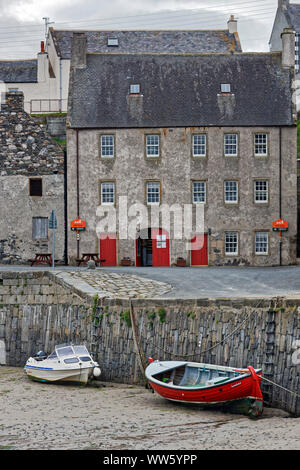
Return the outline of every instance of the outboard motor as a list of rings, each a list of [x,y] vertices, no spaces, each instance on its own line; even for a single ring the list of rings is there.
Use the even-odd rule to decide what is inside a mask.
[[[41,361],[47,358],[47,356],[45,352],[41,350],[42,351],[37,352],[35,356],[34,357],[35,360],[40,361]]]

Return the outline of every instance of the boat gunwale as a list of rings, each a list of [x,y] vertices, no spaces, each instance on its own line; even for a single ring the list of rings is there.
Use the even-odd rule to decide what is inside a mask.
[[[234,377],[225,382],[217,384],[213,384],[205,386],[197,386],[195,385],[189,386],[169,384],[156,379],[151,375],[150,377],[146,374],[147,379],[157,385],[162,386],[169,389],[191,391],[212,389],[218,387],[224,386],[228,384],[249,378],[251,376],[251,372],[249,371],[237,377]],[[188,361],[186,363],[176,367],[172,367],[165,370],[160,373],[162,373],[177,369],[184,365],[189,366]],[[224,366],[220,366],[220,371],[223,367],[234,372],[240,370],[237,368],[233,368]],[[256,374],[260,374],[262,371],[262,369],[254,369]],[[209,365],[205,364],[199,364],[199,366],[206,365],[209,370]],[[219,367],[215,366],[211,369],[215,370]],[[192,367],[197,367],[196,363],[191,363],[194,364]],[[241,369],[242,371],[246,371],[246,369]]]

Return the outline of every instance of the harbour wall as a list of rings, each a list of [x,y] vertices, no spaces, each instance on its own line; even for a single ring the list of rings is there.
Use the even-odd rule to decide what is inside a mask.
[[[40,350],[50,353],[56,344],[72,341],[76,343],[84,342],[99,363],[102,371],[101,380],[128,383],[146,383],[142,371],[149,357],[164,360],[187,360],[245,368],[249,365],[262,369],[264,377],[280,385],[280,388],[263,380],[262,390],[266,404],[300,416],[300,398],[284,389],[300,394],[300,299],[177,299],[109,299],[93,297],[67,284],[48,271],[44,272],[0,272],[0,364],[23,367],[28,357]]]

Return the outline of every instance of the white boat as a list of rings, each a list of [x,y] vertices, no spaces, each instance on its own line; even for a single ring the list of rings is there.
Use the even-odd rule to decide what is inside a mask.
[[[54,352],[47,357],[45,353],[41,351],[34,357],[30,357],[27,361],[24,370],[28,377],[31,379],[42,382],[73,382],[83,384],[87,384],[88,381],[94,377],[99,377],[101,373],[98,363],[93,360],[87,349],[84,345],[74,345],[70,343],[55,346]]]

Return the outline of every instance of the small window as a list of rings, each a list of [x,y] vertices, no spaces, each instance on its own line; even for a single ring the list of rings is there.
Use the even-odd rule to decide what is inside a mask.
[[[87,362],[92,361],[91,357],[89,356],[81,356],[80,359],[82,362]]]
[[[224,184],[224,200],[226,204],[237,204],[238,202],[238,182],[236,181],[225,181]]]
[[[105,183],[101,183],[101,204],[114,204],[115,200],[115,184],[112,182],[103,182]]]
[[[32,220],[32,239],[35,240],[44,239],[48,239],[48,218],[46,217],[34,217]]]
[[[10,93],[15,93],[19,91],[19,89],[17,88],[9,88],[8,91]]]
[[[156,247],[159,249],[163,249],[167,248],[167,236],[165,235],[157,235],[156,238]]]
[[[257,232],[255,235],[255,254],[258,255],[267,255],[268,253],[268,239],[269,237],[268,232]]]
[[[29,180],[29,195],[32,196],[37,196],[41,197],[42,195],[42,179],[40,178],[33,178]]]
[[[69,364],[77,363],[79,362],[78,358],[74,357],[66,359],[64,359],[64,363]]]
[[[255,203],[267,203],[269,198],[268,195],[268,181],[264,181],[260,180],[261,181],[255,181],[254,184],[254,199]]]
[[[109,46],[117,47],[119,44],[118,38],[108,38],[107,43],[108,47]]]
[[[114,157],[114,136],[112,135],[102,135],[101,138],[101,157],[106,158],[110,158]]]
[[[238,135],[236,134],[226,134],[224,137],[224,152],[225,156],[237,156],[238,154]]]
[[[204,181],[196,181],[198,182],[193,182],[193,203],[205,203],[206,201],[206,182]]]
[[[147,204],[151,205],[156,204],[160,204],[160,183],[158,182],[148,182],[146,187],[147,197]]]
[[[254,138],[255,140],[254,144],[255,148],[255,156],[267,156],[268,152],[268,138],[267,134],[255,134]]]
[[[130,86],[130,94],[139,94],[140,92],[140,85],[138,84],[133,84],[131,85]]]
[[[146,138],[146,153],[147,157],[158,157],[160,153],[159,143],[159,135],[147,135]]]
[[[193,135],[193,156],[196,157],[205,157],[206,155],[206,135],[204,134],[201,134],[197,135]]]
[[[238,233],[236,232],[226,232],[225,235],[225,254],[228,255],[238,255]]]
[[[221,84],[221,92],[224,93],[231,93],[231,84]]]

